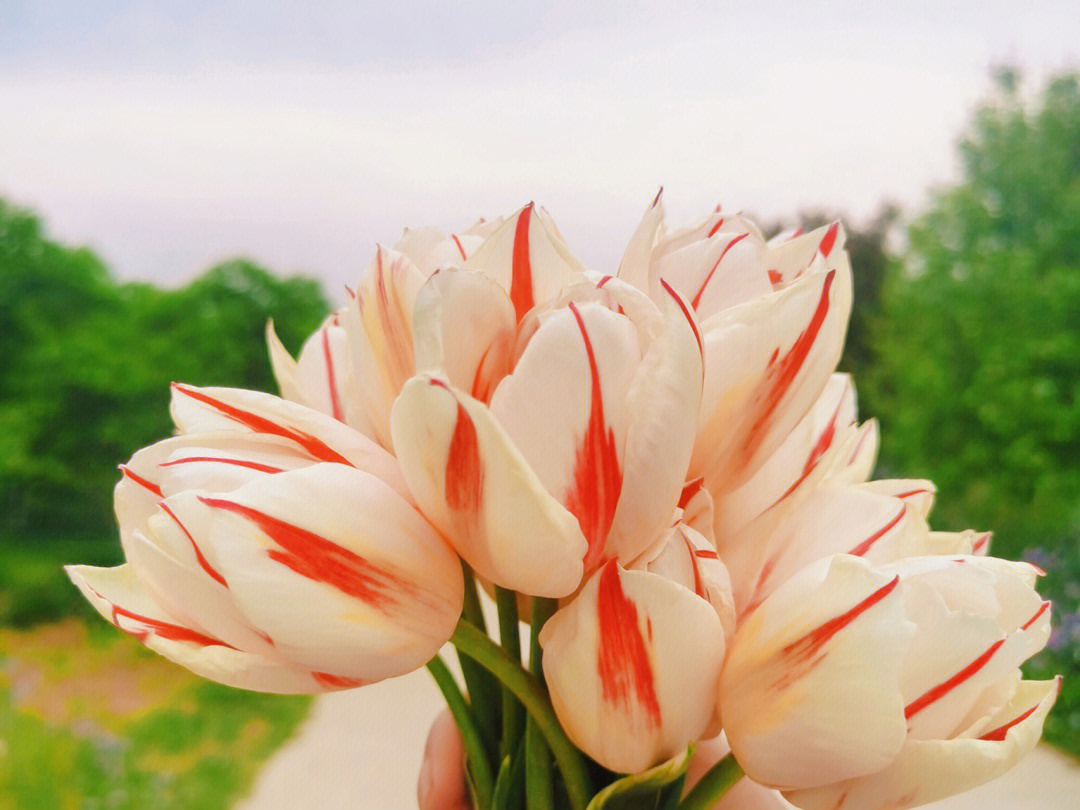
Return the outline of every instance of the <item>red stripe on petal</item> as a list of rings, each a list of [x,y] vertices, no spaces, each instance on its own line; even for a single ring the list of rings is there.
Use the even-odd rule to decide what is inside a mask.
[[[840,223],[836,222],[831,225],[820,243],[819,248],[823,256],[828,257],[834,247],[837,237]]]
[[[452,234],[451,237],[454,242],[463,261],[467,260],[466,252],[459,238],[456,234]]]
[[[839,632],[848,626],[861,615],[882,601],[897,588],[899,581],[898,575],[889,582],[872,593],[846,612],[830,620],[784,648],[783,652],[788,655],[796,655],[802,658],[810,658]]]
[[[832,270],[826,275],[819,300],[814,312],[805,330],[800,334],[786,354],[781,358],[776,351],[770,363],[768,382],[769,389],[765,397],[765,406],[748,433],[744,448],[744,456],[749,457],[756,448],[784,396],[791,387],[803,366],[814,344],[828,313],[829,307],[829,295],[836,271]]]
[[[384,609],[397,602],[396,593],[408,588],[407,583],[361,556],[314,533],[239,503],[217,498],[199,496],[199,500],[209,506],[236,514],[252,522],[280,548],[268,550],[268,556],[302,576],[326,584],[347,595],[377,608]]]
[[[402,381],[411,376],[415,364],[411,330],[409,324],[409,310],[401,300],[398,286],[393,284],[389,290],[386,281],[386,270],[383,259],[385,250],[380,247],[377,251],[375,280],[376,288],[376,307],[387,349],[385,360],[391,373],[396,380]],[[394,268],[403,259],[400,257],[391,264],[391,273]]]
[[[233,647],[221,640],[186,627],[141,615],[110,602],[111,607],[112,623],[123,632],[145,643],[148,635],[152,634],[166,640],[196,644],[203,647],[216,646]],[[136,628],[122,626],[121,618],[128,619],[137,622],[144,626]]]
[[[699,349],[699,353],[704,357],[703,340],[695,318],[682,299],[668,283],[664,279],[660,279],[660,283],[665,291],[675,302],[679,307],[691,327]]]
[[[1036,704],[1009,722],[979,737],[980,740],[1001,742],[1005,740],[1007,734],[1010,729],[1022,722],[1032,715],[1038,708],[1040,704]]]
[[[678,508],[685,509],[697,494],[700,492],[704,485],[704,477],[699,477],[685,484],[678,503]]]
[[[317,683],[328,689],[348,689],[365,685],[369,683],[361,679],[339,676],[328,673],[320,672],[311,672],[312,676]]]
[[[628,708],[632,700],[636,701],[651,726],[657,728],[661,725],[661,710],[656,695],[650,654],[641,633],[636,605],[624,594],[616,561],[610,560],[599,574],[597,605],[599,626],[597,669],[601,685],[603,699],[610,703]]]
[[[161,497],[163,493],[159,485],[137,474],[125,465],[120,465],[119,468],[123,476],[146,489],[156,496]]]
[[[695,556],[702,559],[714,560],[718,560],[719,556],[717,552],[709,549],[696,549],[694,552]]]
[[[326,369],[329,395],[333,417],[339,421],[344,422],[344,415],[340,402],[337,388],[335,370],[329,340],[328,329],[325,327],[321,330],[322,334],[322,346],[324,361]]]
[[[712,227],[708,233],[706,238],[712,238],[719,230],[725,220],[722,216],[717,221]]]
[[[1004,643],[1006,639],[1001,639],[993,644],[983,653],[963,669],[948,679],[929,690],[910,704],[905,709],[905,718],[909,719],[921,711],[940,699],[972,677],[988,663],[996,652]]]
[[[455,426],[448,450],[444,482],[447,506],[457,511],[476,512],[480,507],[483,491],[483,467],[479,452],[476,428],[467,412],[461,403],[457,401],[457,410]],[[447,386],[439,380],[432,379],[430,383],[450,391]]]
[[[264,433],[283,437],[297,443],[316,459],[353,466],[349,461],[321,441],[301,431],[281,425],[269,419],[230,405],[191,387],[173,382],[173,388],[180,393],[210,406],[223,415],[245,426],[258,433]]]
[[[1050,608],[1051,602],[1049,601],[1043,601],[1039,608],[1031,618],[1020,627],[1021,630],[1027,630]]]
[[[529,232],[534,205],[531,201],[520,213],[516,224],[512,255],[512,273],[510,295],[518,322],[535,306],[529,240]]]
[[[166,503],[162,502],[158,505],[176,524],[187,538],[193,549],[199,564],[206,574],[225,588],[229,587],[227,582],[221,574],[209,564],[194,538],[177,516]]]
[[[698,596],[705,597],[705,593],[702,584],[700,572],[696,550],[684,532],[681,532],[682,538],[685,544],[691,564],[694,578],[694,591]]]
[[[186,457],[166,462],[160,463],[158,467],[170,467],[192,463],[217,463],[241,467],[272,474],[283,472],[282,468],[243,459],[236,459],[220,457]]]
[[[783,500],[798,488],[811,474],[822,457],[831,446],[836,434],[836,424],[842,404],[841,401],[837,406],[826,428],[822,432],[810,453],[800,476],[785,492],[777,501]]]
[[[725,246],[717,260],[713,266],[707,274],[698,291],[691,302],[692,308],[696,311],[699,305],[704,292],[727,253],[738,243],[749,235],[747,232],[734,238]]]
[[[782,282],[783,278],[781,273],[775,269],[771,269],[767,271],[769,280],[771,284],[776,285]]]
[[[571,487],[566,496],[566,508],[577,518],[589,548],[584,560],[587,572],[599,564],[613,520],[622,485],[622,473],[619,464],[613,430],[608,427],[604,417],[602,392],[599,373],[593,347],[581,315],[575,304],[571,302],[568,306],[576,321],[584,343],[590,374],[591,396],[590,414],[586,429],[577,449]]]
[[[906,513],[907,509],[907,505],[903,504],[895,517],[887,524],[865,540],[860,543],[850,551],[848,553],[854,556],[862,556],[879,540],[902,520]]]

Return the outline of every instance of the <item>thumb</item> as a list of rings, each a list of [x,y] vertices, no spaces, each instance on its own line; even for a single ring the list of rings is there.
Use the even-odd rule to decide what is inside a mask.
[[[426,743],[418,783],[418,810],[471,810],[471,803],[465,780],[465,758],[462,738],[448,709],[444,709],[433,722]]]

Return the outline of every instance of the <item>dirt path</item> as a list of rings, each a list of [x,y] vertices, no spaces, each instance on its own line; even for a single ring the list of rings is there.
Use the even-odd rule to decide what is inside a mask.
[[[415,785],[427,727],[441,706],[441,697],[425,670],[404,677],[356,690],[321,697],[296,736],[268,761],[251,794],[235,810],[290,810],[309,807],[324,810],[411,810],[416,807]],[[1077,810],[1080,806],[1080,764],[1044,745],[1004,777],[961,796],[926,806],[927,810]]]

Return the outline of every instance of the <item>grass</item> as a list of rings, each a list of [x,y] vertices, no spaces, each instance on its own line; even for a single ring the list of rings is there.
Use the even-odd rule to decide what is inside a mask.
[[[290,735],[309,708],[310,698],[266,695],[231,689],[202,680],[143,649],[138,643],[103,624],[100,628],[70,619],[29,630],[0,629],[0,807],[4,810],[40,810],[59,808],[226,810],[249,788],[261,763]]]
[[[110,566],[120,561],[119,542],[96,537],[31,540],[0,540],[0,810],[100,809],[225,810],[249,789],[262,762],[291,734],[310,707],[310,698],[267,695],[232,689],[203,680],[150,652],[100,619],[63,573],[62,564],[76,562]]]

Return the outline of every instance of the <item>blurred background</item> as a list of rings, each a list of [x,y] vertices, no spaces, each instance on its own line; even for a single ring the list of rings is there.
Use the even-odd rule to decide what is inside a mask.
[[[114,563],[120,559],[110,500],[118,461],[168,433],[168,381],[273,389],[262,334],[268,317],[293,352],[369,262],[376,242],[393,243],[405,224],[460,228],[536,199],[552,213],[575,253],[596,270],[613,270],[637,219],[663,183],[670,222],[688,222],[715,206],[746,211],[772,230],[842,218],[848,230],[857,295],[842,368],[855,374],[862,418],[878,417],[884,434],[877,476],[930,477],[939,487],[934,527],[994,529],[994,554],[1036,562],[1047,571],[1041,590],[1054,601],[1055,629],[1048,649],[1028,666],[1032,676],[1066,675],[1065,688],[1045,732],[1051,744],[1080,755],[1080,7],[1071,2],[852,4],[621,3],[617,4],[419,3],[342,9],[287,2],[0,2],[0,808],[228,808],[250,789],[262,765],[307,715],[311,701],[238,692],[198,681],[95,619],[59,570],[62,562]]]

